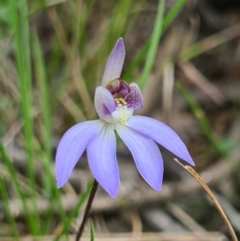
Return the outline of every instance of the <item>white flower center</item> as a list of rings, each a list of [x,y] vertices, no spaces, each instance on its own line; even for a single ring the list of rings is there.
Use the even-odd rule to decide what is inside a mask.
[[[124,125],[129,118],[133,115],[133,109],[128,109],[127,104],[127,102],[122,98],[114,98],[115,101],[117,105],[116,109],[113,113],[112,111],[112,116],[116,122],[118,122],[123,125]]]

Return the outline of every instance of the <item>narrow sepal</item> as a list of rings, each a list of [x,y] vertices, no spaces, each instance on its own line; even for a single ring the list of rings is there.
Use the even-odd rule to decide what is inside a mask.
[[[104,86],[104,87],[111,81],[120,77],[122,70],[124,62],[125,56],[125,50],[124,43],[122,38],[119,38],[114,47],[111,53],[108,58],[105,68],[102,80],[102,86]]]
[[[55,165],[56,183],[58,188],[63,186],[68,180],[71,173],[77,162],[89,143],[101,130],[103,126],[103,122],[99,120],[93,121],[88,121],[77,124],[70,128],[63,136],[57,148],[56,156],[55,161]]]
[[[143,178],[153,189],[158,190],[162,189],[163,167],[163,161],[159,149],[154,141],[142,135],[128,127],[121,125],[117,125],[116,128],[117,133],[132,153],[136,165],[139,172]]]
[[[90,142],[87,148],[87,153],[89,166],[94,177],[103,188],[108,192],[110,196],[115,197],[117,194],[119,183],[119,171],[116,156],[116,139],[114,131],[114,127],[111,123],[107,125],[105,125],[101,132]]]
[[[149,117],[141,116],[133,116],[127,121],[126,125],[136,131],[155,141],[171,152],[178,157],[185,161],[194,166],[195,165],[193,160],[188,151],[186,146],[180,138],[175,131],[165,124],[164,123]]]

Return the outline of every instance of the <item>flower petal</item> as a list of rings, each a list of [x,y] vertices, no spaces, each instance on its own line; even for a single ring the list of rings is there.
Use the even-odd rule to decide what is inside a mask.
[[[62,187],[67,181],[72,171],[78,160],[86,148],[91,139],[95,137],[101,130],[104,124],[101,120],[96,120],[94,121],[88,121],[77,124],[70,128],[63,136],[57,148],[56,156],[55,160],[56,160],[55,166],[56,172],[56,180],[58,188]]]
[[[184,160],[190,164],[194,166],[195,165],[185,145],[178,135],[170,127],[163,123],[159,121],[149,117],[141,116],[132,116],[126,123],[127,126],[151,139],[155,141],[171,152],[175,155]]]
[[[128,108],[137,109],[141,109],[142,107],[143,100],[141,91],[138,85],[134,83],[132,83],[128,86],[130,86],[130,91],[125,97],[125,101],[127,102],[127,106]]]
[[[104,87],[111,81],[120,77],[122,71],[123,63],[124,65],[125,54],[125,50],[124,43],[122,38],[119,38],[114,47],[111,53],[108,58],[105,68],[102,80],[102,86],[104,86]]]
[[[138,170],[144,179],[152,188],[156,190],[160,190],[162,186],[163,170],[163,161],[161,156],[160,151],[155,142],[139,133],[125,126],[121,125],[116,125],[116,130],[120,137],[132,153],[135,162]]]
[[[114,126],[112,124],[108,124],[104,126],[104,127],[97,137],[93,139],[87,148],[87,151],[89,166],[94,177],[103,188],[108,192],[110,196],[115,197],[117,194],[119,183],[119,173],[118,166],[116,158],[116,139],[114,130]]]
[[[101,86],[98,86],[95,92],[95,98],[94,102],[95,104],[95,108],[100,118],[110,123],[113,123],[114,121],[113,117],[112,117],[111,113],[115,111],[116,107],[116,104],[112,95],[109,90]]]

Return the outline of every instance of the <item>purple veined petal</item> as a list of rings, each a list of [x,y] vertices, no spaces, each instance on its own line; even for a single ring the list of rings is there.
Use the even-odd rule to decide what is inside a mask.
[[[90,143],[87,148],[87,153],[89,166],[92,173],[94,177],[103,188],[108,192],[110,196],[115,197],[117,193],[119,185],[119,171],[116,156],[116,138],[114,130],[114,125],[110,124],[105,124],[104,128],[101,131],[97,137],[93,139]]]
[[[97,86],[95,93],[95,97],[94,101],[96,110],[100,118],[106,121],[106,122],[113,123],[114,121],[113,117],[112,117],[111,113],[115,111],[116,107],[116,104],[112,95],[109,90],[101,86],[99,86],[98,88]]]
[[[143,100],[142,94],[140,89],[138,85],[136,83],[132,83],[128,86],[130,86],[130,93],[129,93],[125,96],[125,100],[127,103],[127,107],[129,108],[136,109],[140,109],[142,108]]]
[[[141,116],[133,116],[126,122],[126,126],[127,126],[138,132],[155,141],[171,152],[178,157],[184,160],[190,164],[194,166],[195,165],[193,160],[188,151],[187,148],[183,142],[177,134],[168,126],[162,122],[159,121],[149,117]]]
[[[104,86],[104,87],[111,81],[120,77],[122,70],[124,62],[125,56],[125,50],[124,43],[122,38],[119,38],[114,47],[111,53],[108,58],[105,68],[102,80],[102,86]]]
[[[63,136],[57,148],[56,156],[55,161],[55,167],[57,187],[59,188],[63,186],[67,181],[72,171],[80,157],[86,148],[89,142],[100,132],[103,127],[104,123],[100,120],[95,120],[93,121],[86,121],[75,125],[68,130]]]
[[[128,147],[132,154],[138,170],[144,179],[153,189],[158,190],[162,189],[163,167],[163,162],[161,154],[159,149],[154,141],[131,129],[131,128],[119,124],[115,126],[118,134],[125,144]]]

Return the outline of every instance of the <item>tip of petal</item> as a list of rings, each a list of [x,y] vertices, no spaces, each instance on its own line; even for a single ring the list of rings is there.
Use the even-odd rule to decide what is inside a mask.
[[[102,178],[100,179],[95,177],[98,182],[102,187],[112,198],[116,197],[118,192],[119,184],[120,181],[118,177],[117,178],[113,177],[112,178],[109,182],[109,178],[107,182],[106,181],[106,180]]]
[[[183,160],[189,164],[193,166],[195,166],[195,164],[192,158],[188,152],[183,154],[185,154],[185,155],[180,157],[179,155],[179,157]]]
[[[155,191],[161,191],[162,187],[162,182],[158,183],[153,185],[152,183],[151,185],[148,183]]]
[[[112,178],[112,179],[110,182],[108,179],[107,183],[105,179],[101,178],[100,179],[98,178],[93,174],[93,175],[101,187],[113,198],[117,196],[119,185],[119,181],[121,181],[117,178]]]
[[[113,198],[115,198],[117,196],[118,190],[117,188],[116,190],[112,191],[107,191],[109,195]]]
[[[61,175],[61,176],[56,173],[56,186],[58,189],[64,186],[65,184],[68,180],[69,179],[63,178],[65,177]]]
[[[105,86],[111,81],[120,77],[122,70],[123,65],[125,57],[125,48],[124,43],[122,38],[119,38],[116,43],[109,56],[106,64],[104,72],[102,81],[102,85]]]
[[[56,186],[58,189],[65,185],[65,184],[68,180],[68,177],[70,176],[66,176],[61,170],[60,172],[58,167],[58,170],[56,167],[55,179],[56,177]]]
[[[192,161],[192,157],[191,160],[188,162],[193,166],[195,166],[195,164],[193,160]]]
[[[62,187],[64,184],[60,184],[57,180],[56,185],[56,186],[58,189]]]
[[[124,55],[125,53],[125,49],[124,42],[122,37],[120,37],[117,41],[113,49],[113,51],[119,49],[120,52],[121,50]]]

